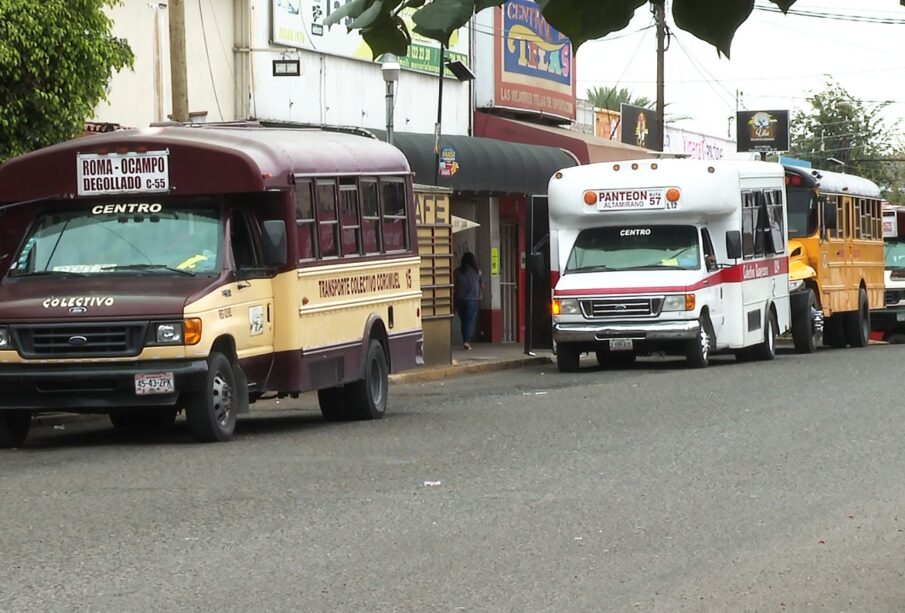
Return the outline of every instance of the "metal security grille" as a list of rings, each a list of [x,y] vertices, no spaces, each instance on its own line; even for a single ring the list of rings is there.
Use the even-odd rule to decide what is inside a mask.
[[[658,315],[662,306],[663,298],[639,298],[635,299],[623,298],[609,299],[581,300],[581,306],[583,314],[586,318],[620,318],[654,316]]]
[[[518,227],[514,224],[502,224],[500,235],[500,262],[499,266],[502,320],[502,342],[517,342],[518,310],[518,283],[517,275],[518,269],[516,264],[518,251]]]
[[[27,358],[105,357],[126,357],[138,355],[142,350],[148,323],[140,322],[112,324],[59,324],[12,326],[12,332],[20,354]]]

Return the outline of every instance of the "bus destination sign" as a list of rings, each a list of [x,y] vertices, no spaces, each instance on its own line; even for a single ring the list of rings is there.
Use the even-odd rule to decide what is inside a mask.
[[[77,159],[78,196],[92,196],[114,194],[157,193],[169,191],[169,175],[168,150],[159,151],[100,154],[78,154]]]
[[[664,208],[665,202],[664,194],[666,190],[662,188],[646,189],[596,190],[596,206],[598,211],[617,210],[659,209]]]

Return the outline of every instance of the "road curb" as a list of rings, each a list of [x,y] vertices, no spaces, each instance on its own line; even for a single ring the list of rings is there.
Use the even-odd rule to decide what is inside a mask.
[[[411,371],[390,375],[390,382],[397,383],[427,382],[471,374],[477,374],[534,365],[552,364],[552,359],[547,356],[527,356],[522,358],[462,364]]]

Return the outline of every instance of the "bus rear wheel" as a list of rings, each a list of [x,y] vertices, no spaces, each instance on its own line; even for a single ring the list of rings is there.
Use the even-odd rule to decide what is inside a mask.
[[[820,336],[820,331],[817,327],[816,322],[816,315],[818,310],[816,297],[813,289],[807,289],[806,308],[801,309],[792,314],[793,319],[792,324],[792,332],[794,347],[796,352],[804,354],[813,353],[817,350],[818,340]]]
[[[0,411],[0,448],[8,449],[21,447],[27,437],[31,426],[32,416],[28,411],[14,410]]]
[[[558,343],[556,349],[556,361],[559,372],[577,372],[580,367],[580,357],[581,353],[575,345],[567,343]]]
[[[364,365],[364,377],[343,387],[343,402],[348,413],[348,418],[354,420],[370,420],[382,418],[385,413],[388,399],[389,383],[388,377],[389,371],[388,363],[383,346],[377,339],[370,339]]]
[[[765,361],[769,361],[774,359],[776,354],[776,347],[775,343],[776,339],[777,326],[775,318],[771,311],[767,310],[764,327],[764,341],[751,349],[751,357],[756,360]]]
[[[870,318],[869,303],[866,289],[862,288],[859,291],[859,301],[857,311],[850,312],[843,314],[843,324],[846,341],[853,347],[863,347],[868,345],[870,334]]]

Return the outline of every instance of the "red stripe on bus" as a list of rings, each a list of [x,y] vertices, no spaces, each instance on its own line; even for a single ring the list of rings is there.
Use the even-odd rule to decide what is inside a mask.
[[[670,293],[691,292],[725,283],[737,283],[785,274],[788,272],[788,258],[782,257],[734,265],[713,274],[688,286],[667,286],[590,288],[561,290],[554,290],[554,297],[624,294]]]

